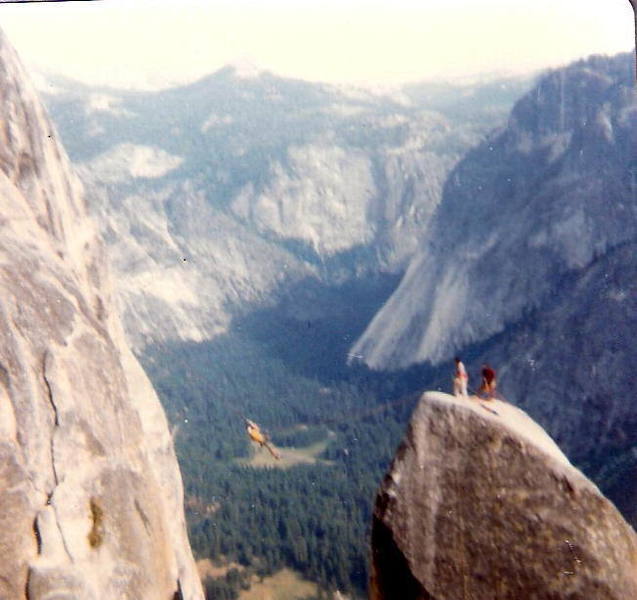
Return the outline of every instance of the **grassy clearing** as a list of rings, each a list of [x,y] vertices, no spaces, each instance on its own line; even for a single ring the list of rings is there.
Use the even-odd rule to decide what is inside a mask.
[[[288,447],[278,447],[276,448],[280,455],[280,459],[275,459],[265,447],[259,447],[255,445],[255,451],[251,457],[236,460],[240,464],[257,468],[276,468],[285,469],[302,464],[312,464],[333,465],[331,461],[319,459],[318,456],[325,451],[329,443],[329,439],[327,439],[302,448]]]
[[[238,600],[301,600],[310,597],[315,596],[317,592],[317,585],[306,580],[302,579],[300,575],[291,569],[284,569],[269,577],[267,577],[260,581],[255,577],[254,582],[249,590],[241,592]]]
[[[197,570],[202,581],[208,577],[215,578],[225,576],[228,571],[233,568],[240,570],[244,569],[240,564],[233,562],[225,564],[216,564],[209,559],[201,559],[196,561]]]

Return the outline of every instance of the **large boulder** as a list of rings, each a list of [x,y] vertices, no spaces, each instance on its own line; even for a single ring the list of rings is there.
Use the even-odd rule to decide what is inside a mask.
[[[376,498],[372,537],[373,558],[371,592],[372,600],[541,600],[625,600],[637,598],[637,536],[615,508],[586,477],[573,467],[546,433],[522,411],[501,401],[483,402],[432,392],[424,394],[413,416],[405,438]]]
[[[181,480],[165,416],[152,387],[126,345],[114,304],[102,246],[86,213],[83,192],[12,48],[0,33],[0,598],[40,600],[136,599],[202,599],[203,595],[186,534]]]

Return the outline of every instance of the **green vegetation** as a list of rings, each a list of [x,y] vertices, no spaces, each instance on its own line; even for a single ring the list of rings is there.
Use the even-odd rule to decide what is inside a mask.
[[[235,321],[229,334],[202,344],[182,344],[148,348],[142,360],[158,392],[175,432],[175,444],[184,479],[187,513],[191,541],[197,557],[241,564],[243,582],[254,576],[262,578],[289,567],[319,585],[318,598],[328,589],[364,595],[368,579],[368,536],[375,493],[399,443],[419,392],[432,386],[441,373],[421,367],[391,374],[373,372],[359,364],[346,366],[349,347],[393,289],[397,278],[370,278],[355,284],[350,281],[330,289],[308,280],[287,291],[277,307],[255,311]],[[250,458],[254,449],[244,431],[244,417],[254,421],[270,434],[273,443],[282,453],[281,468],[267,468],[265,448],[256,450],[258,460]],[[210,598],[236,597],[242,585],[223,577],[207,578]],[[288,447],[307,459],[304,463],[285,460],[294,454]],[[350,256],[341,258],[345,270],[357,261]],[[450,367],[443,367],[445,381]]]
[[[316,360],[310,360],[311,349],[300,349],[307,324],[295,336],[293,322],[272,321],[279,334],[262,331],[251,337],[239,331],[204,344],[187,344],[151,349],[144,358],[146,367],[160,395],[172,425],[178,426],[175,443],[184,478],[187,501],[187,515],[192,545],[198,558],[235,560],[245,567],[241,581],[226,577],[205,580],[210,598],[233,598],[252,573],[264,578],[288,566],[319,585],[323,590],[337,589],[350,593],[363,593],[367,584],[368,531],[375,492],[399,442],[416,399],[408,393],[422,390],[432,374],[416,371],[381,377],[362,367],[332,369],[333,377],[328,378],[330,357],[321,356],[322,344],[314,346]],[[298,464],[285,469],[253,468],[236,460],[249,457],[252,448],[244,430],[243,417],[249,417],[269,431],[277,447],[310,448],[322,443],[324,450],[315,464]],[[316,337],[328,340],[327,330],[314,332]],[[312,367],[321,372],[322,378],[311,375]],[[215,511],[202,511],[201,506],[215,506]]]
[[[218,600],[236,600],[239,596],[239,591],[249,589],[250,585],[250,577],[247,571],[232,568],[224,575],[218,578],[206,577],[203,582],[206,598]]]

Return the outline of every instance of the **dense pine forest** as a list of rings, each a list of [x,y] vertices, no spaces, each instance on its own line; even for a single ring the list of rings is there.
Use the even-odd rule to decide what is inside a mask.
[[[191,542],[198,558],[237,562],[245,568],[205,582],[210,598],[235,598],[252,573],[264,577],[287,565],[319,584],[322,594],[337,589],[352,595],[363,595],[368,581],[368,531],[375,492],[401,438],[420,391],[447,377],[446,368],[438,371],[423,368],[390,374],[377,374],[358,364],[346,365],[347,340],[340,334],[352,327],[329,319],[295,320],[273,310],[237,322],[231,333],[202,344],[179,344],[149,349],[144,362],[169,416],[184,480]],[[267,430],[277,448],[319,449],[306,463],[262,468],[250,466],[249,456],[268,451],[251,445],[244,428],[244,418],[250,418]]]
[[[333,295],[333,290],[306,300],[302,305],[322,308],[301,320],[295,311],[299,303],[256,311],[234,321],[231,331],[208,342],[149,347],[142,360],[163,402],[172,427],[186,491],[186,506],[191,542],[197,558],[209,558],[221,564],[239,563],[240,569],[232,568],[223,576],[205,580],[208,598],[237,598],[241,589],[249,587],[252,576],[266,577],[288,566],[319,585],[319,595],[328,599],[336,588],[353,597],[364,596],[368,579],[368,535],[375,492],[394,454],[419,395],[424,389],[450,389],[452,364],[444,364],[437,368],[422,366],[392,373],[371,371],[347,354],[349,344],[380,297],[373,290],[343,290]],[[269,463],[251,464],[251,456],[268,457],[267,450],[250,443],[244,428],[244,418],[252,419],[270,433],[273,444],[284,452],[292,447],[307,458],[306,464]],[[467,365],[488,354],[490,346],[477,345],[465,350]],[[596,482],[604,489],[614,483],[606,473],[597,473]],[[579,467],[595,476],[594,465],[583,464]]]

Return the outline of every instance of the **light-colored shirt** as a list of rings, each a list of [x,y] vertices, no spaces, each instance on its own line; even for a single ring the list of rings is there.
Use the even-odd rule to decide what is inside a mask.
[[[464,365],[461,361],[457,363],[456,370],[456,377],[469,379]]]

